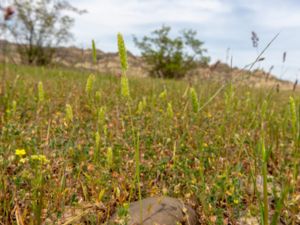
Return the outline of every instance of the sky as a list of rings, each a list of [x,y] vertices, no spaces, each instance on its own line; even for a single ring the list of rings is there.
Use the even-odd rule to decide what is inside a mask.
[[[274,66],[273,72],[277,77],[294,81],[300,77],[300,0],[294,0],[171,0],[71,0],[71,4],[81,9],[85,9],[89,12],[81,16],[75,15],[75,25],[72,30],[75,38],[72,44],[81,47],[87,48],[91,46],[91,40],[94,39],[98,48],[107,52],[117,52],[116,36],[119,31],[125,36],[127,49],[135,54],[141,54],[134,45],[132,37],[136,35],[139,39],[164,25],[172,26],[172,36],[176,36],[181,29],[192,29],[197,31],[197,37],[204,42],[204,46],[213,62],[220,60],[224,62],[228,61],[226,55],[232,56],[233,66],[242,67],[254,61],[257,55],[279,31],[280,34],[264,55],[265,60],[258,65],[268,71],[270,67]],[[252,30],[259,36],[258,49],[252,47],[251,34]],[[282,62],[283,52],[286,52],[286,63]]]

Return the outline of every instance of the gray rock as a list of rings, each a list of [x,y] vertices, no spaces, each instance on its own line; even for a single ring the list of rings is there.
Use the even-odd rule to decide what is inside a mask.
[[[141,219],[140,201],[130,203],[128,213],[129,211],[129,215],[127,223],[129,225],[177,225],[181,224],[192,225],[199,225],[195,211],[191,208],[187,206],[181,201],[177,199],[168,197],[151,197],[142,200],[142,217]],[[108,224],[124,224],[124,220],[122,218],[118,218],[117,213],[115,213],[110,220]]]

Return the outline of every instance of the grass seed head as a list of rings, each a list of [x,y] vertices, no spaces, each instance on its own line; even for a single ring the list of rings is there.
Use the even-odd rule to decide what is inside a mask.
[[[97,121],[99,125],[100,126],[101,126],[105,123],[105,119],[106,109],[105,107],[102,107],[98,109],[97,116]]]
[[[38,99],[39,103],[43,103],[44,101],[44,92],[43,83],[40,81],[38,84]]]
[[[110,146],[107,150],[107,152],[106,159],[108,168],[111,169],[113,164],[113,151],[111,147]]]
[[[140,114],[138,115],[142,114],[143,110],[144,110],[144,106],[142,101],[140,101],[138,105],[137,114]]]
[[[192,88],[194,87],[190,88],[190,97],[192,104],[193,110],[196,114],[199,110],[199,103],[197,94],[194,88]]]
[[[89,75],[88,79],[87,79],[85,91],[86,91],[87,95],[90,95],[92,91],[94,85],[95,79],[95,75],[91,74],[92,75]]]
[[[99,149],[100,145],[100,135],[98,131],[95,133],[95,143],[96,149]]]
[[[167,96],[167,90],[165,89],[164,91],[159,94],[159,98],[161,99],[165,99]]]
[[[12,103],[12,115],[15,115],[16,114],[17,102],[14,100]]]
[[[128,78],[126,76],[122,76],[121,79],[121,95],[126,98],[129,98],[130,96],[129,89]]]
[[[121,33],[118,33],[117,37],[118,41],[118,48],[119,54],[121,65],[122,71],[122,75],[126,75],[126,72],[128,68],[127,59],[127,55],[125,43],[123,37]]]
[[[66,110],[65,108],[66,112],[66,120],[70,122],[73,122],[73,113],[72,106],[70,104],[66,104]]]
[[[140,114],[138,115],[142,114],[142,113],[145,109],[147,105],[147,102],[145,97],[143,97],[143,100],[139,102],[137,110],[137,114]]]
[[[95,94],[96,101],[99,102],[100,102],[101,98],[101,92],[99,91],[98,90]]]
[[[167,111],[167,115],[171,118],[175,117],[174,116],[174,114],[172,104],[170,101],[168,104]]]

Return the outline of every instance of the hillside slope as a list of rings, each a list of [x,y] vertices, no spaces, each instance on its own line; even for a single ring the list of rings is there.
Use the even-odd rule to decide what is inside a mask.
[[[281,89],[291,89],[296,88],[294,83],[276,78],[274,75],[267,73],[262,70],[256,70],[250,73],[249,71],[236,68],[232,68],[228,65],[219,61],[207,67],[200,67],[191,72],[189,79],[193,80],[201,79],[223,81],[227,81],[231,79],[254,86],[260,86],[275,87]],[[97,64],[93,63],[92,56],[92,49],[82,49],[75,47],[58,47],[55,56],[54,64],[61,66],[76,68],[86,70],[97,71],[100,73],[111,74],[119,77],[121,73],[118,53],[107,53],[97,49]],[[129,66],[128,75],[132,76],[145,77],[149,76],[147,68],[148,66],[141,57],[133,55],[132,53],[128,52],[128,62]],[[3,53],[4,45],[6,48],[6,54],[9,61],[17,64],[21,62],[20,58],[17,52],[15,44],[4,41],[0,41],[0,47],[2,50],[0,54],[0,60],[3,61]],[[299,85],[295,85],[297,89],[299,89]]]

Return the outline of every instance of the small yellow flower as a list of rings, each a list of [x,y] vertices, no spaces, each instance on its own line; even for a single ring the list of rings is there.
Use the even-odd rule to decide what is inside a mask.
[[[196,178],[194,176],[191,181],[193,185],[194,183],[194,186],[197,182]]]
[[[203,147],[206,147],[204,148],[208,147],[208,144],[207,143],[203,143]]]
[[[22,157],[27,154],[26,153],[25,149],[16,149],[15,151],[15,155],[20,156],[18,157]]]
[[[212,115],[209,111],[207,114],[207,118],[212,118]]]
[[[239,203],[239,200],[238,199],[234,199],[234,203],[237,204]]]
[[[21,160],[20,158],[20,163],[24,164],[25,163],[29,160],[26,158],[22,158]]]
[[[46,157],[45,155],[32,155],[31,158],[31,160],[41,161],[40,162],[45,164],[48,163],[49,163],[49,161]]]

